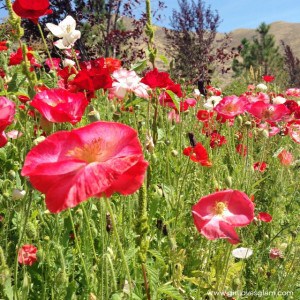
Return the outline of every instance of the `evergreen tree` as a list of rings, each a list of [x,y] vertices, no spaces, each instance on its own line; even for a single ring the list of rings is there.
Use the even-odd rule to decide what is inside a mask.
[[[275,39],[273,35],[269,33],[270,26],[263,22],[256,31],[258,34],[258,36],[253,37],[252,42],[246,39],[241,40],[241,45],[239,49],[239,53],[242,61],[234,58],[232,68],[235,73],[235,76],[239,76],[251,68],[255,71],[260,71],[263,75],[272,74],[276,74],[280,73],[283,67],[283,58],[279,51],[279,47],[276,46]]]

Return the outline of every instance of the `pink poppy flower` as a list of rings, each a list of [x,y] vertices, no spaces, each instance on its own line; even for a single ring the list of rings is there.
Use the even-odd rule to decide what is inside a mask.
[[[231,119],[240,114],[244,113],[246,107],[247,101],[245,97],[238,97],[234,95],[230,96],[228,96],[223,98],[216,106],[214,109],[222,118],[227,119]]]
[[[46,65],[51,69],[58,70],[60,69],[60,65],[61,59],[59,58],[51,58],[51,61],[48,57],[45,61],[45,65]]]
[[[286,95],[289,96],[296,97],[300,97],[300,88],[290,88],[286,90]]]
[[[15,112],[15,103],[5,97],[1,96],[0,99],[0,132],[4,131],[7,126],[11,124],[14,118]]]
[[[140,83],[141,79],[134,71],[129,71],[125,69],[119,69],[115,71],[114,71],[112,75],[112,76],[115,80],[112,84],[112,89],[110,90],[111,94],[112,94],[118,98],[121,99],[125,98],[125,97],[128,92],[132,92],[139,97],[147,99],[149,98],[148,92],[147,92],[150,88],[145,84],[141,82]]]
[[[283,258],[283,255],[281,250],[277,248],[272,248],[271,250],[270,248],[269,257],[271,259]]]
[[[202,197],[197,204],[193,205],[192,211],[195,225],[200,233],[210,240],[213,240],[219,238],[227,238],[229,242],[235,244],[240,241],[234,227],[241,227],[246,226],[251,223],[254,218],[254,205],[247,195],[241,191],[228,189],[228,190],[221,191]]]
[[[279,156],[277,156],[280,161],[281,164],[287,166],[291,165],[292,164],[294,159],[292,153],[291,153],[288,151],[284,149],[277,155]]]
[[[289,136],[297,143],[300,144],[300,120],[293,120],[287,124],[288,132]]]
[[[255,117],[261,120],[267,120],[272,122],[276,122],[282,120],[285,116],[289,114],[289,109],[283,104],[274,105],[265,103],[261,101],[257,101],[259,102],[252,103],[247,106],[247,111]]]
[[[144,159],[141,146],[135,130],[128,126],[119,123],[109,122],[95,122],[87,126],[69,131],[62,131],[54,133],[45,140],[33,148],[26,157],[24,166],[22,170],[22,176],[28,176],[30,181],[35,188],[46,195],[45,199],[47,207],[51,212],[56,213],[66,209],[74,207],[80,203],[91,197],[100,197],[104,196],[109,197],[114,193],[119,193],[123,195],[128,195],[133,193],[140,188],[143,182],[148,163]]]
[[[72,124],[75,124],[81,120],[83,114],[88,103],[83,93],[70,93],[69,91],[62,89],[50,89],[37,93],[33,99],[30,104],[38,110],[42,115],[46,119],[51,122],[57,123],[68,122]]]
[[[32,266],[30,265],[34,264],[37,260],[37,255],[36,257],[37,249],[35,246],[29,244],[25,244],[27,245],[23,245],[19,250],[18,255],[18,262],[21,264]]]
[[[265,212],[260,212],[257,217],[257,219],[258,219],[264,222],[268,223],[272,221],[272,216],[269,214]]]

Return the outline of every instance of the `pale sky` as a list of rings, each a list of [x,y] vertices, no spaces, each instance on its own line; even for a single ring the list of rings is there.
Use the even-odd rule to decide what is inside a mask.
[[[206,7],[210,5],[213,10],[217,10],[221,18],[222,22],[219,27],[218,32],[229,32],[238,28],[257,28],[262,22],[266,22],[268,24],[277,21],[284,21],[294,23],[300,23],[300,0],[226,0],[204,0]],[[165,13],[165,17],[159,25],[169,26],[169,18],[171,15],[173,9],[178,9],[178,5],[177,0],[165,0],[164,3],[168,7],[163,13]],[[152,0],[154,6],[159,0]]]

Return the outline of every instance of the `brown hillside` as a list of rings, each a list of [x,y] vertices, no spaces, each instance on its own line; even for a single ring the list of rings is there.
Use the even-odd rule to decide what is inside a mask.
[[[290,23],[281,21],[270,23],[270,33],[274,35],[278,46],[283,51],[280,41],[283,40],[286,44],[290,45],[295,55],[300,59],[300,23]],[[255,29],[245,29],[241,28],[235,30],[230,33],[232,38],[231,46],[234,47],[238,46],[243,38],[246,38],[252,41],[252,37],[256,35]],[[162,54],[169,58],[167,49],[168,47],[163,28],[157,26],[155,34],[155,43],[157,46],[159,54]],[[228,74],[218,79],[225,84],[229,82],[232,74]],[[158,63],[158,67],[164,69],[165,67],[162,63]],[[223,34],[217,34],[217,40],[222,38]]]

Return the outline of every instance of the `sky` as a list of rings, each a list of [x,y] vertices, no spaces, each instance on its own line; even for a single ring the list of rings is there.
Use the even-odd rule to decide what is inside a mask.
[[[300,0],[204,0],[206,7],[210,5],[212,10],[217,10],[220,16],[222,21],[218,29],[219,32],[229,32],[239,28],[244,28],[255,29],[263,22],[269,24],[276,21],[282,21],[294,23],[300,23]],[[163,0],[167,8],[161,13],[166,15],[158,25],[162,25],[169,28],[169,20],[173,9],[178,10],[178,4],[177,0]],[[152,0],[154,7],[158,0]],[[196,3],[199,0],[195,0]]]
[[[229,32],[239,28],[244,28],[255,29],[263,22],[269,24],[276,21],[295,22],[300,23],[300,0],[204,0],[206,7],[210,5],[212,10],[217,10],[222,21],[218,29],[219,32]],[[170,22],[169,20],[173,9],[178,10],[178,4],[177,0],[162,0],[168,8],[161,11],[162,19],[157,25],[166,27],[170,27]],[[156,7],[159,0],[151,0],[153,10]],[[7,14],[4,10],[0,10],[0,18]],[[193,0],[196,2],[199,0]],[[142,4],[145,1],[141,1]]]

